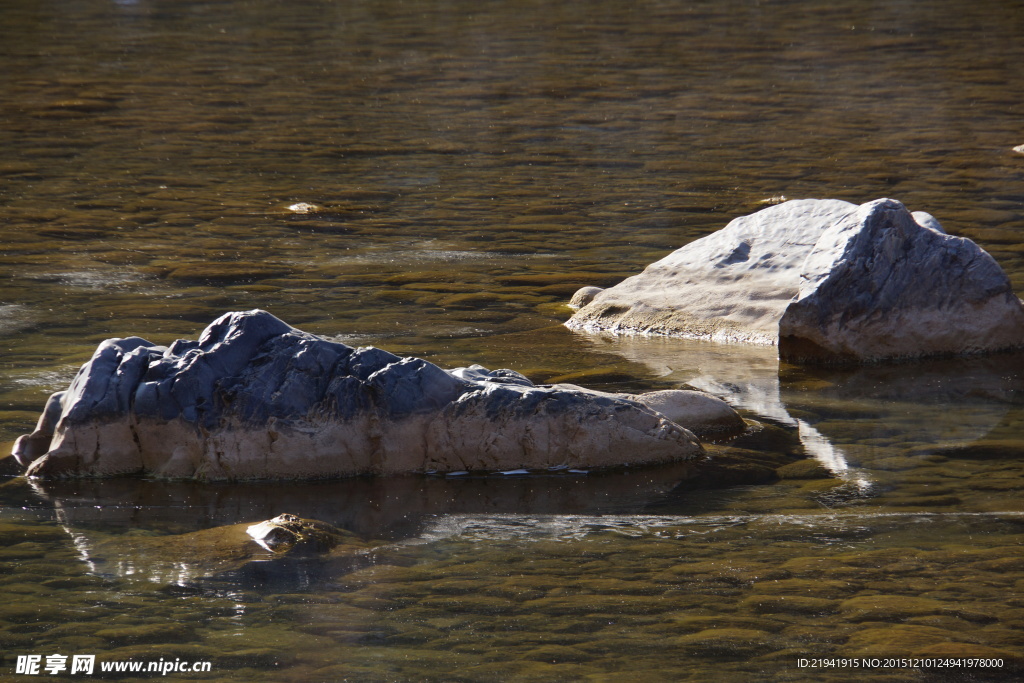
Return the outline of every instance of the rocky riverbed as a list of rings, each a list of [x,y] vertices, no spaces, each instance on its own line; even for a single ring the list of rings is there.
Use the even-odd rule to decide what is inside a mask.
[[[24,518],[3,524],[0,555],[11,569],[0,576],[6,596],[0,636],[6,650],[101,653],[101,660],[168,658],[213,661],[215,674],[198,679],[292,681],[357,675],[366,680],[576,680],[580,675],[665,681],[738,676],[784,676],[792,680],[843,680],[848,672],[799,669],[800,657],[976,657],[1003,661],[1001,667],[983,672],[982,680],[1010,680],[1024,671],[1024,608],[1019,585],[1024,572],[1018,553],[1024,512],[1004,505],[1020,491],[1003,500],[1000,512],[957,512],[933,496],[928,501],[901,487],[866,498],[841,494],[842,481],[793,479],[752,492],[720,492],[689,500],[690,513],[670,495],[649,512],[554,514],[519,511],[446,513],[436,508],[411,535],[368,529],[354,542],[363,552],[360,563],[267,564],[258,575],[211,574],[203,581],[173,579],[171,559],[138,553],[146,545],[179,549],[183,562],[198,551],[194,534],[168,535],[168,526],[138,519],[131,528],[114,524],[114,510],[87,519],[71,505],[66,528],[105,540],[102,564],[87,564],[64,528]],[[941,472],[950,477],[945,497],[958,496],[962,508],[977,508],[952,460],[898,475],[925,483]],[[866,679],[924,681],[938,673],[901,669],[869,672]],[[980,461],[973,477],[994,482],[1000,468],[992,461]],[[244,646],[232,646],[240,629],[246,633]]]

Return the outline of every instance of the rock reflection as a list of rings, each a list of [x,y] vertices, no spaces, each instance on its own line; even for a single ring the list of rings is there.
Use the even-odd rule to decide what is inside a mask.
[[[859,467],[865,464],[853,461],[848,445],[869,442],[872,437],[950,446],[967,444],[987,436],[1001,422],[1024,383],[1024,354],[1009,354],[839,368],[803,368],[779,364],[776,347],[719,344],[671,338],[602,336],[587,339],[593,350],[615,354],[648,366],[662,381],[673,380],[707,391],[758,417],[795,428],[804,449],[834,473],[860,486],[870,486],[870,479]],[[875,418],[869,424],[850,419],[867,414]]]
[[[505,476],[352,478],[338,481],[283,484],[260,483],[227,485],[128,479],[49,481],[27,480],[34,493],[54,506],[56,517],[72,539],[80,558],[91,573],[165,584],[187,584],[209,577],[229,575],[246,582],[290,581],[292,585],[308,585],[317,566],[332,575],[377,562],[376,556],[408,544],[422,544],[437,537],[437,519],[486,519],[494,515],[602,515],[640,507],[666,493],[691,471],[691,464],[681,464],[589,475],[557,474],[514,477]],[[245,535],[248,525],[274,517],[283,512],[326,522],[352,533],[352,538],[342,546],[315,558],[279,558]]]

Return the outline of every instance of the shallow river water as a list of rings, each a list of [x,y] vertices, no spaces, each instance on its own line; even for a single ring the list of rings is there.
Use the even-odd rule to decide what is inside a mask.
[[[570,294],[583,285],[609,286],[670,251],[781,198],[898,199],[987,248],[1024,293],[1024,156],[1012,150],[1024,142],[1024,3],[1015,0],[937,1],[423,2],[378,1],[6,0],[0,14],[0,444],[30,431],[49,393],[64,388],[100,340],[138,334],[160,344],[191,337],[225,311],[262,308],[309,332],[452,365],[510,367],[538,382],[565,381],[607,390],[639,391],[691,385],[729,399],[757,428],[736,442],[708,446],[734,473],[704,486],[681,465],[589,474],[371,479],[268,485],[192,484],[131,479],[49,483],[4,477],[0,490],[0,679],[88,680],[89,674],[44,670],[49,655],[97,655],[94,678],[147,681],[160,674],[101,673],[100,662],[209,662],[209,672],[172,672],[168,680],[251,681],[901,681],[1020,680],[1024,667],[1024,356],[1014,355],[838,370],[780,367],[773,351],[660,339],[587,337],[563,329]],[[284,513],[320,518],[354,533],[350,551],[289,562],[227,562],[195,533]],[[39,675],[17,673],[18,656],[41,655]]]

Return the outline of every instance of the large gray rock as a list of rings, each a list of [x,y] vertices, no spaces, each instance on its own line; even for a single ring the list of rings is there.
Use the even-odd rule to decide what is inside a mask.
[[[206,329],[198,341],[177,340],[167,349],[137,337],[105,340],[66,391],[52,395],[34,432],[18,439],[13,452],[31,476],[99,476],[134,473],[215,480],[320,478],[370,474],[619,466],[687,459],[703,452],[694,435],[666,417],[632,400],[536,385],[518,373],[475,366],[448,371],[421,359],[399,357],[374,347],[354,348],[297,330],[262,310],[225,314]]]
[[[1024,347],[1024,305],[1013,293],[1008,278],[991,256],[968,239],[946,235],[933,217],[922,212],[910,213],[898,200],[881,199],[858,206],[838,200],[793,200],[734,220],[720,231],[689,244],[650,266],[644,272],[598,294],[565,324],[574,330],[659,334],[717,341],[778,345],[781,359],[798,362],[842,362],[986,352]]]

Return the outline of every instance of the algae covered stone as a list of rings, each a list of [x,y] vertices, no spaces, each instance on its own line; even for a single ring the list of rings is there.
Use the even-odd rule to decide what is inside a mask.
[[[676,640],[676,645],[688,654],[729,658],[748,658],[779,648],[777,640],[772,634],[759,630],[727,627],[710,629],[687,635],[679,636]]]
[[[935,614],[940,614],[950,609],[949,605],[941,601],[913,596],[893,595],[872,595],[855,597],[844,601],[838,607],[850,621],[899,621],[912,617]]]
[[[284,513],[275,518],[246,527],[246,533],[262,546],[278,553],[290,552],[304,554],[326,552],[350,539],[352,535],[338,529],[329,524],[315,520],[304,519],[292,514]]]
[[[351,532],[322,521],[285,513],[269,520],[220,526],[179,534],[124,533],[114,534],[79,526],[73,531],[79,555],[94,571],[157,583],[185,585],[205,578],[250,571],[263,575],[276,568],[283,574],[289,571],[285,564],[292,561],[312,561],[323,566],[353,566],[353,559],[374,545]]]

